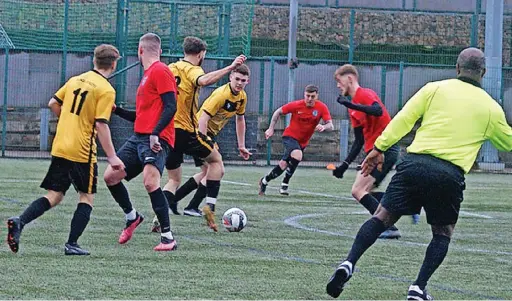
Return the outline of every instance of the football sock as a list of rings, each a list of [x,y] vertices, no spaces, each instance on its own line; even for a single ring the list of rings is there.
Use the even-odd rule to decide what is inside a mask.
[[[300,161],[294,158],[290,158],[288,166],[287,165],[285,176],[283,180],[283,183],[288,184],[296,169],[300,162]]]
[[[384,195],[384,192],[372,192],[371,195],[380,203],[381,200]]]
[[[123,183],[121,182],[117,184],[112,186],[107,186],[112,195],[114,199],[119,205],[122,209],[125,214],[126,214],[130,213],[133,209],[133,207],[130,201],[129,195],[127,190]]]
[[[209,206],[212,211],[215,211],[215,206],[217,198],[219,193],[220,187],[220,181],[218,180],[207,180],[206,191],[207,193],[206,202]]]
[[[51,208],[51,205],[49,201],[46,197],[41,197],[30,204],[20,216],[21,225],[24,226],[24,225],[29,223],[34,220],[40,216],[45,212]]]
[[[161,233],[170,232],[170,227],[169,208],[164,194],[160,187],[154,191],[149,193],[151,201],[152,207],[156,215],[161,227]]]
[[[179,187],[175,194],[175,202],[179,202],[181,200],[190,193],[194,190],[198,188],[198,185],[193,177],[190,177],[186,183]]]
[[[91,211],[92,213],[92,208],[89,204],[83,203],[78,203],[77,208],[74,213],[73,217],[71,221],[71,226],[68,241],[69,244],[76,244],[79,238],[82,234],[86,227],[90,219]]]
[[[201,183],[200,183],[198,188],[195,193],[193,197],[190,201],[188,205],[185,209],[198,209],[202,201],[206,196],[206,186],[205,186]]]
[[[372,215],[374,214],[378,207],[379,203],[375,197],[374,197],[370,194],[366,194],[359,200],[360,204],[364,206]]]
[[[448,251],[449,244],[451,239],[447,236],[434,234],[432,239],[429,245],[428,245],[423,263],[417,278],[414,284],[419,286],[423,290],[427,284],[428,281],[432,275],[440,265],[443,261]]]
[[[277,165],[264,177],[262,181],[264,185],[268,184],[268,182],[280,176],[280,175],[285,171],[281,169],[279,165]]]
[[[355,267],[355,265],[359,259],[368,248],[373,245],[379,236],[386,228],[383,222],[376,218],[377,217],[372,217],[363,224],[359,230],[354,241],[351,249],[347,258],[347,261],[351,262]]]
[[[167,190],[163,190],[163,194],[164,194],[169,206],[176,202],[176,196],[171,192]]]

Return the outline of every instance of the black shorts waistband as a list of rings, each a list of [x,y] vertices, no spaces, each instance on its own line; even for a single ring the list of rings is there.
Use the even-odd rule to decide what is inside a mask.
[[[461,167],[454,164],[453,163],[443,159],[427,154],[422,154],[408,153],[404,158],[404,159],[408,159],[412,161],[421,163],[426,164],[438,164],[443,166],[451,170],[455,173],[459,174],[463,178],[465,174],[464,171]]]

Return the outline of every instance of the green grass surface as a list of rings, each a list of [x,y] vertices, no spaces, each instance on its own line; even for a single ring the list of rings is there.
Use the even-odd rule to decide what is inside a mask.
[[[88,257],[69,257],[63,255],[63,245],[67,238],[72,213],[76,207],[76,195],[71,188],[62,204],[25,227],[21,239],[20,253],[12,254],[5,243],[7,218],[21,213],[27,205],[45,192],[38,187],[49,165],[49,160],[0,160],[0,211],[2,244],[0,248],[0,299],[288,299],[331,299],[325,292],[325,285],[333,270],[333,266],[347,254],[358,228],[368,217],[363,207],[350,200],[350,188],[355,174],[350,170],[342,181],[333,178],[327,170],[299,168],[291,182],[289,198],[280,196],[277,190],[278,181],[272,182],[266,197],[258,197],[256,182],[269,168],[227,166],[217,208],[217,215],[234,206],[242,208],[248,216],[248,227],[239,233],[212,233],[201,218],[172,216],[172,227],[179,244],[178,251],[162,254],[151,250],[159,242],[159,235],[148,232],[152,216],[150,202],[139,177],[127,185],[136,208],[146,215],[146,220],[130,242],[122,246],[117,243],[118,236],[124,225],[124,216],[108,192],[100,177],[98,192],[90,224],[79,242],[93,254]],[[510,176],[502,175],[472,174],[467,177],[467,187],[460,217],[448,256],[429,284],[429,290],[436,299],[512,299],[509,283],[512,277],[512,210]],[[409,284],[415,279],[431,234],[423,215],[420,224],[412,225],[410,217],[405,217],[397,223],[403,235],[401,240],[379,241],[365,254],[357,265],[358,270],[346,288],[340,299],[403,299]],[[197,170],[186,164],[183,174],[190,175]],[[188,198],[180,204],[180,211],[188,202]],[[100,174],[106,167],[101,163]]]

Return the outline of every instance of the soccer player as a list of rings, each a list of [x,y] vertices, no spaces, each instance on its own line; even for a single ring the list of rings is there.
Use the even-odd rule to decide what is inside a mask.
[[[126,119],[134,121],[134,133],[118,151],[118,155],[125,165],[125,170],[116,170],[108,165],[104,175],[104,179],[113,197],[125,213],[126,225],[119,238],[119,244],[125,244],[130,240],[137,226],[141,224],[145,217],[135,210],[130,200],[128,192],[122,181],[124,179],[128,181],[142,173],[144,186],[149,195],[153,209],[161,225],[161,241],[153,250],[158,251],[170,251],[175,250],[177,246],[170,227],[169,212],[167,201],[160,187],[160,182],[166,159],[168,154],[174,145],[175,138],[174,127],[174,115],[176,111],[176,80],[166,64],[160,62],[161,48],[161,41],[159,36],[153,33],[148,33],[139,38],[138,57],[144,69],[144,74],[137,90],[135,111],[130,111],[119,108],[115,108],[115,113]]]
[[[94,195],[97,189],[97,151],[96,138],[97,136],[104,150],[111,168],[120,171],[124,170],[124,163],[116,156],[108,124],[115,99],[115,91],[106,78],[116,69],[117,61],[120,57],[118,49],[111,45],[103,44],[95,47],[93,62],[94,68],[90,71],[71,78],[56,93],[48,104],[53,113],[59,117],[56,134],[53,143],[51,153],[52,157],[49,169],[40,187],[47,190],[47,194],[31,203],[19,217],[8,218],[8,232],[7,241],[11,250],[16,253],[19,249],[20,236],[24,226],[39,217],[51,208],[59,204],[72,183],[79,195],[79,201],[71,222],[71,227],[68,239],[64,249],[66,255],[89,255],[90,253],[78,245],[78,240],[84,231],[90,219],[93,203]]]
[[[206,179],[207,206],[203,207],[203,213],[209,227],[216,232],[218,228],[214,217],[215,207],[220,187],[220,181],[223,175],[224,171],[221,155],[215,147],[213,140],[198,130],[198,122],[197,118],[199,87],[215,83],[238,66],[244,63],[247,58],[243,55],[238,56],[228,67],[205,74],[201,66],[206,54],[206,43],[197,37],[185,37],[183,45],[184,58],[176,63],[172,63],[168,66],[176,78],[178,93],[177,99],[178,105],[175,118],[176,144],[167,159],[166,163],[169,179],[168,183],[164,186],[164,192],[169,204],[175,206],[174,194],[181,181],[182,172],[180,167],[183,162],[183,155],[185,154],[202,159],[208,164]]]
[[[334,176],[341,179],[349,166],[356,158],[363,147],[366,153],[370,152],[373,148],[375,140],[383,131],[391,119],[385,107],[375,92],[368,88],[361,87],[359,84],[359,78],[357,69],[353,65],[347,64],[338,68],[335,72],[334,76],[341,94],[337,101],[348,108],[350,120],[354,131],[355,139],[350,151],[348,155],[342,163],[333,172]],[[377,187],[386,176],[398,160],[399,150],[398,145],[393,145],[385,152],[385,160],[382,170],[374,170],[369,177],[364,177],[360,171],[358,172],[354,183],[352,187],[352,196],[373,215],[378,206],[379,201],[383,194],[382,192],[371,193],[373,189]],[[394,225],[381,234],[380,238],[401,238],[399,230]],[[348,101],[342,98],[350,95],[353,101]]]
[[[484,141],[489,139],[495,147],[504,151],[512,151],[512,129],[507,123],[504,112],[498,103],[481,88],[481,80],[485,73],[485,56],[478,48],[466,48],[459,54],[456,66],[457,78],[428,83],[415,94],[389,124],[375,142],[374,147],[363,162],[362,173],[369,176],[375,167],[381,169],[384,162],[383,153],[396,143],[410,131],[418,120],[423,119],[414,139],[391,181],[374,216],[361,226],[347,258],[337,268],[326,287],[327,293],[333,297],[338,297],[343,290],[345,284],[352,276],[356,263],[363,254],[376,240],[380,233],[398,221],[401,216],[418,213],[422,207],[425,211],[427,223],[431,225],[433,237],[427,249],[423,263],[416,280],[408,289],[407,300],[433,300],[425,289],[429,279],[444,260],[457,221],[465,187],[465,174],[469,172]]]
[[[292,114],[289,126],[284,131],[282,137],[282,142],[284,146],[284,153],[278,164],[265,176],[260,179],[259,184],[259,195],[265,195],[268,182],[280,176],[286,169],[286,173],[280,188],[280,193],[284,195],[289,195],[288,189],[289,181],[303,157],[303,152],[314,132],[333,131],[333,124],[328,107],[318,99],[318,87],[314,85],[306,85],[304,93],[304,99],[293,101],[277,109],[273,114],[269,127],[265,132],[266,140],[274,135],[274,127],[281,115]],[[324,125],[320,124],[320,120],[324,120]]]

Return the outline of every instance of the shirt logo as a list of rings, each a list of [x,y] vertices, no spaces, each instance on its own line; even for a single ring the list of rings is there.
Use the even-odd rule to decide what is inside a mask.
[[[297,114],[302,114],[303,112],[302,111],[298,111]]]
[[[312,113],[312,115],[316,117],[318,115],[318,111],[316,110],[315,109]]]

